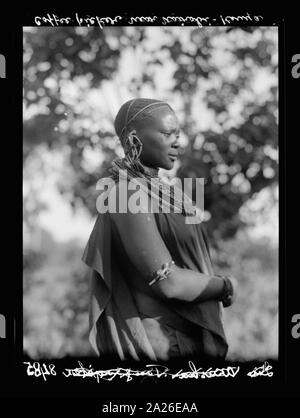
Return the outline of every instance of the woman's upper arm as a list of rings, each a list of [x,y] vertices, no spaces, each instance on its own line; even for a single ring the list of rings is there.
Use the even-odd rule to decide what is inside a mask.
[[[111,218],[117,229],[126,252],[132,263],[141,274],[141,280],[147,280],[148,284],[151,280],[150,275],[157,270],[161,268],[163,264],[169,262],[172,258],[160,234],[156,224],[155,218],[153,213],[110,213]],[[153,287],[165,296],[169,296],[170,280],[163,280]]]

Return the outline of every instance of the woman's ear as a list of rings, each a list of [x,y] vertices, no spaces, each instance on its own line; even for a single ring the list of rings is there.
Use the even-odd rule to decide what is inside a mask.
[[[135,136],[137,133],[136,129],[131,130],[128,134],[128,135],[130,138],[134,138],[132,137]]]

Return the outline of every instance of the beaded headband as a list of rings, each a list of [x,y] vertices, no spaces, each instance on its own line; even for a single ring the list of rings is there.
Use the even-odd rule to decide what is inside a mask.
[[[126,121],[124,126],[120,134],[120,138],[122,137],[123,133],[127,128],[130,123],[140,114],[148,108],[154,106],[158,105],[162,105],[167,106],[172,110],[172,109],[168,103],[167,102],[159,101],[148,104],[138,111],[128,120],[129,112],[132,106],[137,99],[134,99],[130,104],[128,107],[126,117]]]

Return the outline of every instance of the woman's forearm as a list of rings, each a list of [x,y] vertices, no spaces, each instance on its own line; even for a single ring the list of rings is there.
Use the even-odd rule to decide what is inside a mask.
[[[168,298],[181,300],[187,302],[211,300],[212,299],[220,299],[223,293],[224,283],[223,279],[215,276],[210,276],[191,270],[174,267],[171,274],[165,279],[159,282],[160,289]]]

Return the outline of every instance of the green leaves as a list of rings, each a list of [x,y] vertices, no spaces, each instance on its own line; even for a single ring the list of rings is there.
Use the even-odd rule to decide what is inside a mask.
[[[113,126],[113,118],[124,97],[146,95],[165,98],[176,103],[175,108],[179,115],[182,131],[188,142],[185,152],[181,157],[180,176],[202,176],[206,178],[206,210],[212,214],[209,223],[210,232],[221,230],[224,237],[233,235],[243,225],[238,220],[237,214],[242,204],[255,193],[277,181],[277,119],[277,28],[258,27],[232,28],[221,27],[147,28],[106,27],[102,30],[94,27],[42,27],[25,30],[24,38],[24,162],[36,147],[46,144],[50,150],[61,150],[74,176],[73,184],[65,184],[63,177],[58,183],[58,188],[65,192],[74,207],[81,202],[94,214],[96,209],[93,203],[95,183],[119,151]],[[95,170],[90,169],[86,157],[85,149],[100,155],[102,161]],[[195,152],[195,145],[200,132],[205,141]],[[218,208],[220,195],[225,206],[220,212]],[[164,91],[163,77],[167,80],[168,84]]]
[[[256,241],[243,231],[260,217],[259,227],[263,229],[270,212],[267,204],[257,210],[248,209],[251,198],[271,189],[278,179],[277,158],[278,117],[277,88],[277,28],[259,27],[106,27],[102,29],[95,27],[44,27],[24,29],[24,220],[27,239],[24,250],[24,349],[30,355],[38,357],[89,354],[87,309],[88,303],[88,284],[81,261],[83,246],[75,242],[61,243],[37,225],[47,203],[42,196],[51,183],[69,205],[75,209],[84,205],[95,216],[97,195],[96,183],[116,156],[123,154],[114,132],[113,119],[122,103],[136,95],[168,100],[177,112],[186,146],[184,153],[180,154],[180,166],[176,175],[180,177],[205,177],[205,209],[209,215],[207,223],[216,270],[238,277],[240,286],[240,298],[226,314],[227,327],[232,357],[252,358],[258,355],[276,355],[274,339],[277,333],[274,319],[277,310],[276,255],[269,242]],[[276,198],[268,204],[275,206]]]

